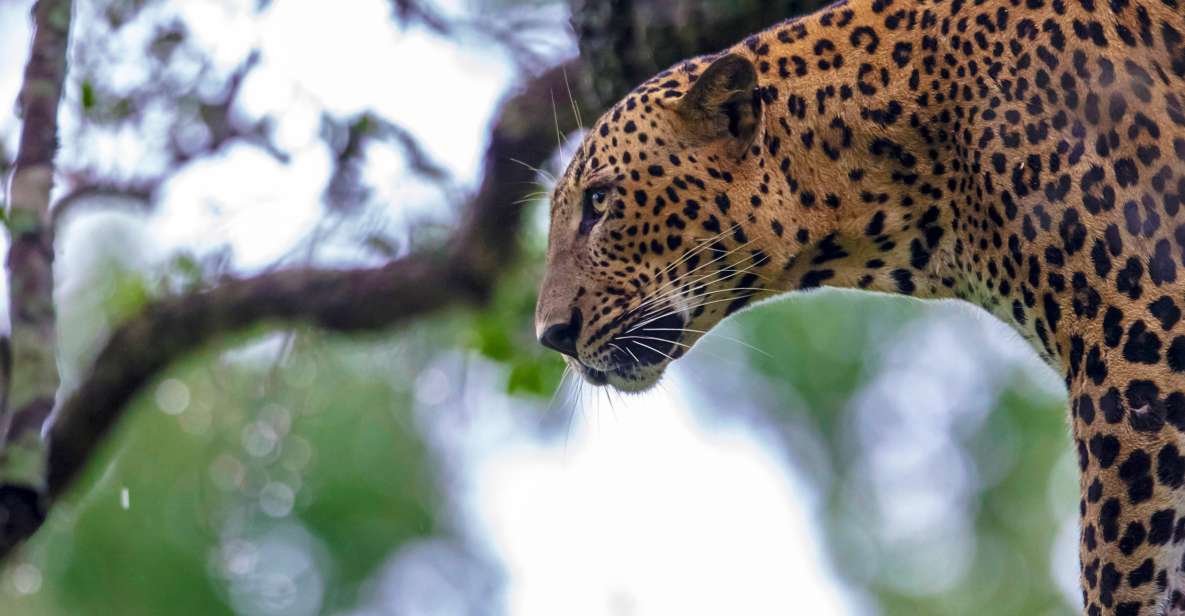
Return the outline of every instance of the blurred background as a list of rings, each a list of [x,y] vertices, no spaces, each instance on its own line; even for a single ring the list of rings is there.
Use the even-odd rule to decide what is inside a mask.
[[[770,614],[1073,614],[1077,603],[1076,478],[1059,379],[1008,329],[971,307],[828,290],[762,305],[736,316],[679,362],[656,392],[628,397],[561,379],[563,364],[535,344],[531,317],[545,242],[546,196],[526,200],[521,255],[501,281],[492,305],[478,312],[451,311],[383,335],[340,337],[305,328],[260,330],[226,339],[175,365],[140,396],[81,481],[32,541],[0,568],[0,615],[109,615],[360,616]],[[554,115],[533,119],[571,143],[580,138],[573,102],[588,121],[632,84],[685,56],[722,48],[746,34],[815,7],[810,1],[582,0],[80,0],[75,6],[57,178],[57,292],[64,381],[76,383],[111,327],[154,298],[216,284],[221,278],[304,264],[332,267],[376,264],[446,237],[478,184],[500,99],[555,67],[565,67],[565,89],[552,89]],[[30,38],[30,0],[0,0],[0,173],[14,156],[19,126],[13,107]],[[565,163],[562,147],[544,161],[534,191],[509,186],[507,199],[542,190]]]

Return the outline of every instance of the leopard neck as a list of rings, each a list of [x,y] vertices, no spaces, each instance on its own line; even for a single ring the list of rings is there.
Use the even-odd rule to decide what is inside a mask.
[[[1024,109],[1026,97],[1004,68],[1017,60],[1016,50],[1006,48],[991,62],[955,67],[952,54],[970,42],[960,39],[965,20],[940,17],[926,2],[898,8],[879,0],[853,0],[800,19],[789,21],[747,39],[732,50],[749,56],[757,67],[764,118],[762,133],[747,161],[754,173],[770,177],[769,194],[754,197],[769,208],[754,207],[747,220],[768,253],[784,257],[776,286],[780,292],[823,286],[870,290],[926,298],[958,298],[977,304],[1008,322],[1055,368],[1063,371],[1066,340],[1057,338],[1028,290],[1002,276],[1025,266],[1011,239],[1023,236],[1027,218],[1015,215],[1023,196],[1002,184],[1009,178],[1027,186],[1025,166],[1034,164],[1032,153],[1006,152],[989,160],[981,136],[1006,115]]]

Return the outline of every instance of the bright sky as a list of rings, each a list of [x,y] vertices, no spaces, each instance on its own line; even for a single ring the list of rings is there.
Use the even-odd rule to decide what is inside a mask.
[[[27,57],[28,30],[26,26],[24,16],[28,14],[29,1],[0,0],[0,58],[12,59],[0,65],[0,123],[0,132],[9,153],[14,152],[17,141],[15,129],[20,125],[12,112],[20,85],[23,68],[23,61],[18,62],[14,59]]]
[[[153,221],[153,233],[167,245],[208,246],[210,235],[231,241],[239,266],[249,269],[267,265],[288,251],[321,216],[320,191],[330,174],[330,155],[318,138],[322,111],[342,118],[369,110],[395,121],[418,136],[429,154],[467,183],[475,182],[482,149],[475,137],[484,135],[494,104],[512,78],[511,68],[499,54],[445,44],[414,29],[401,36],[391,25],[389,1],[359,0],[347,3],[276,1],[256,26],[239,2],[194,1],[179,5],[197,40],[208,44],[230,69],[254,46],[262,50],[262,62],[244,85],[241,108],[249,118],[269,115],[277,120],[277,144],[294,155],[286,166],[254,148],[234,148],[221,158],[184,173],[171,185],[167,205]],[[377,189],[379,198],[398,205],[393,210],[425,204],[440,205],[428,189],[388,167]],[[385,162],[396,169],[403,167],[399,157],[388,154]],[[398,220],[418,212],[390,211]],[[309,32],[316,29],[318,44],[309,44]],[[237,187],[230,195],[224,188],[230,184]]]
[[[527,615],[588,615],[845,614],[853,611],[830,574],[812,529],[813,491],[785,471],[778,448],[754,441],[754,432],[739,425],[707,427],[689,416],[690,401],[676,394],[685,384],[674,378],[665,387],[645,396],[586,404],[566,448],[521,441],[492,457],[477,470],[478,500],[485,512],[481,517],[511,574],[507,613]]]

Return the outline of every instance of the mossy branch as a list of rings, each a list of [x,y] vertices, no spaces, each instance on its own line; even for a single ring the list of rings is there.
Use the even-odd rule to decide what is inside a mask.
[[[36,456],[23,455],[23,447],[5,448],[14,415],[51,406],[59,384],[56,356],[56,325],[53,298],[53,230],[50,220],[50,201],[58,139],[57,116],[65,77],[72,4],[69,0],[39,0],[32,9],[34,33],[16,105],[23,120],[17,153],[8,185],[7,211],[4,218],[10,241],[6,262],[9,291],[11,333],[0,345],[0,442],[0,480],[6,484],[24,483],[34,487],[41,481],[39,464],[29,464]],[[7,515],[0,520],[6,527],[14,516]]]

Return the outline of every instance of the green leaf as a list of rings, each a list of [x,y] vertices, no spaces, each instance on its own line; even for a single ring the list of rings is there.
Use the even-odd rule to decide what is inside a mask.
[[[136,272],[125,271],[115,276],[111,292],[107,299],[107,307],[112,316],[120,320],[133,316],[141,310],[151,299],[151,295],[146,279]]]
[[[504,323],[494,318],[484,316],[477,319],[473,329],[474,341],[472,345],[480,354],[489,359],[500,362],[508,362],[514,357],[514,349]]]
[[[97,96],[93,85],[89,80],[82,82],[81,91],[81,101],[84,112],[89,112],[93,110],[97,103]]]
[[[526,394],[536,396],[550,396],[558,386],[563,373],[563,361],[545,355],[542,359],[521,361],[513,366],[507,380],[507,394]]]

